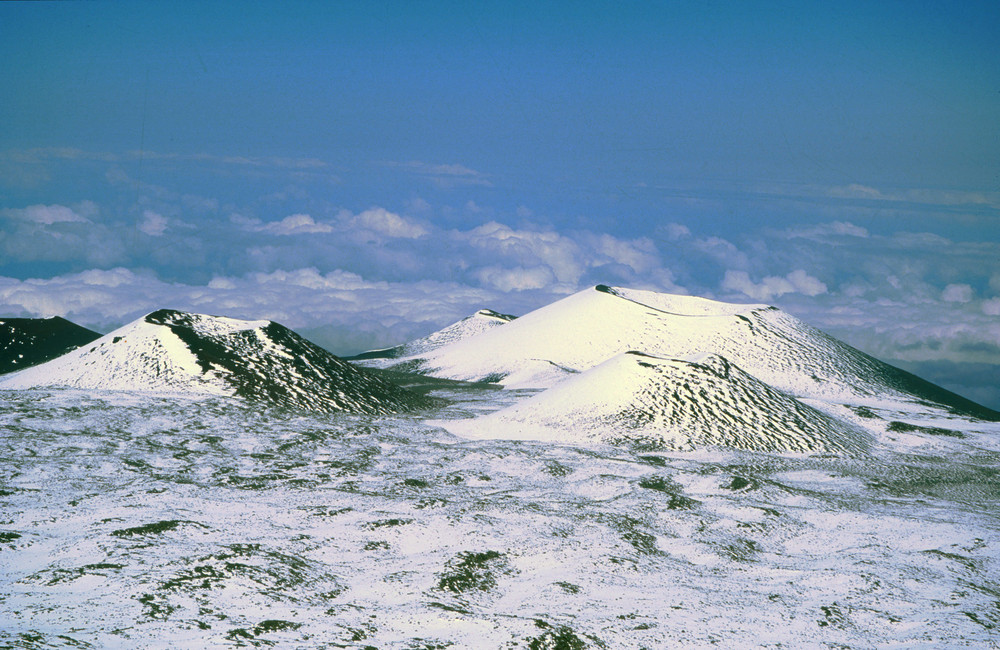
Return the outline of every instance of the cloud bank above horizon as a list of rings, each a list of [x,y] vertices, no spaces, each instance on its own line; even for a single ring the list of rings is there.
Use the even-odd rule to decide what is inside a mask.
[[[997,409],[1000,404],[1000,164],[1000,49],[994,39],[1000,11],[994,3],[926,3],[909,8],[862,3],[806,8],[765,3],[754,8],[683,3],[624,6],[607,3],[493,6],[255,4],[237,16],[216,6],[0,3],[0,54],[13,64],[0,71],[9,100],[0,107],[0,309],[8,316],[62,316],[105,332],[160,306],[281,321],[342,354],[391,345],[432,331],[484,307],[519,315],[598,282],[778,306],[882,359],[936,372],[934,377]]]

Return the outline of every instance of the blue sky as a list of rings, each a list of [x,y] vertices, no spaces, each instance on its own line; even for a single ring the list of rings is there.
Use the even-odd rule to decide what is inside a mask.
[[[344,354],[421,335],[484,306],[519,314],[597,282],[696,294],[725,300],[773,303],[883,359],[902,365],[996,408],[1000,407],[1000,30],[1000,7],[995,2],[773,3],[94,3],[0,3],[0,284],[0,304],[7,315],[61,315],[104,331],[159,306],[239,316],[275,318]]]

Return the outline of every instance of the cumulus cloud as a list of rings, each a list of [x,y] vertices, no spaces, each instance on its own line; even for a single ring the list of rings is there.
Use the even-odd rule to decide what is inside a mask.
[[[138,229],[145,234],[155,237],[161,236],[166,232],[168,225],[168,219],[165,217],[151,210],[145,210],[142,219],[138,225]]]
[[[545,288],[551,286],[555,280],[551,268],[538,266],[528,269],[519,267],[509,268],[490,266],[476,271],[475,275],[480,282],[485,285],[503,292],[520,291]]]
[[[827,285],[800,269],[790,272],[786,277],[767,276],[759,283],[753,282],[746,271],[727,271],[722,283],[722,289],[739,292],[755,300],[768,301],[786,294],[797,293],[812,297],[828,292]]]
[[[494,289],[479,289],[460,284],[425,280],[395,283],[369,280],[355,273],[339,270],[323,273],[311,268],[232,276],[218,276],[205,284],[166,283],[153,275],[117,268],[104,271],[94,270],[46,279],[19,280],[0,276],[0,300],[7,313],[38,317],[62,316],[80,324],[105,332],[161,307],[249,319],[268,318],[298,330],[318,330],[322,335],[320,342],[340,354],[396,344],[425,334],[486,307],[508,312],[531,309],[538,304],[513,302]]]
[[[670,223],[663,227],[667,237],[671,241],[677,241],[691,236],[691,232],[688,227],[677,223]]]
[[[487,254],[495,261],[505,261],[509,267],[529,268],[539,266],[547,267],[557,282],[575,285],[586,270],[586,258],[579,244],[569,238],[553,231],[516,230],[506,225],[492,221],[469,231],[452,233],[454,238],[468,244],[480,254]]]
[[[364,229],[391,238],[415,239],[429,233],[427,229],[412,221],[382,208],[375,207],[365,211],[352,218],[350,222],[352,226]]]
[[[941,298],[944,302],[967,303],[973,299],[973,290],[971,286],[967,284],[950,284],[942,291]]]
[[[1000,298],[993,298],[982,302],[982,312],[991,316],[1000,316]]]

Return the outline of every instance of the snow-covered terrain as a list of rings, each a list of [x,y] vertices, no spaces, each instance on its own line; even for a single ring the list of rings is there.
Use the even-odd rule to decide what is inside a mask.
[[[100,334],[59,317],[50,318],[0,318],[0,374],[18,370],[47,361],[99,338]]]
[[[762,305],[739,305],[697,298],[599,285],[533,311],[508,324],[445,346],[397,360],[408,365],[419,363],[422,371],[435,376],[470,381],[494,381],[513,388],[551,387],[571,374],[587,370],[623,352],[634,350],[661,357],[681,359],[710,353],[720,355],[767,384],[796,396],[855,401],[890,395],[902,399],[913,399],[901,371],[878,361],[775,308]]]
[[[828,402],[877,405],[890,401],[914,405],[930,400],[953,411],[976,417],[991,417],[1000,415],[870,356],[771,306],[723,303],[695,297],[609,287],[598,285],[536,310],[498,328],[422,353],[396,360],[397,365],[442,378],[496,382],[510,388],[547,388],[625,352],[636,351],[663,358],[693,360],[708,354],[721,356],[761,382],[795,397],[818,399]]]
[[[883,430],[864,454],[782,454],[742,451],[651,452],[597,443],[562,444],[456,437],[416,416],[324,415],[256,407],[232,398],[184,399],[140,394],[38,389],[0,392],[0,648],[231,648],[236,647],[433,648],[950,647],[996,648],[1000,632],[1000,426],[953,416],[905,414],[912,427],[893,426],[904,413],[873,408],[865,417]],[[433,392],[452,404],[436,414],[446,420],[504,407],[520,397],[516,391],[442,385]]]
[[[392,362],[445,376],[502,381],[508,387],[353,368],[278,325],[161,310],[53,361],[0,379],[0,648],[173,648],[290,647],[383,648],[997,647],[1000,639],[1000,430],[999,415],[863,354],[775,309],[598,286],[515,320],[475,329],[467,324]]]
[[[858,452],[866,447],[871,436],[862,428],[822,412],[767,386],[717,355],[708,355],[693,361],[663,359],[631,351],[580,373],[529,399],[480,419],[450,424],[453,431],[467,435],[571,442],[593,440],[639,446],[651,449],[696,449],[714,446],[765,451],[812,452]]]
[[[0,378],[0,388],[9,389],[61,386],[99,390],[132,391],[192,395],[234,396],[307,410],[383,413],[428,405],[426,400],[347,363],[271,321],[247,321],[160,309],[84,346],[48,362]]]
[[[370,351],[345,359],[354,361],[361,365],[372,367],[384,367],[392,364],[392,360],[400,358],[417,356],[484,332],[514,320],[514,316],[500,313],[487,309],[482,309],[474,314],[429,335],[395,347]]]

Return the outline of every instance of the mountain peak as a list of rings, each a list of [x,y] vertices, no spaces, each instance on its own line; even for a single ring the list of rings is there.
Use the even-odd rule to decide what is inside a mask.
[[[24,369],[50,360],[98,338],[102,335],[57,316],[47,318],[0,318],[0,374]]]
[[[840,403],[862,404],[888,401],[900,403],[933,402],[957,414],[992,420],[1000,419],[1000,413],[994,412],[872,357],[774,307],[762,304],[736,304],[696,297],[601,285],[579,292],[531,312],[518,319],[475,336],[424,351],[412,351],[392,362],[433,376],[470,381],[492,381],[510,388],[549,388],[574,375],[582,373],[615,356],[635,349],[657,357],[695,362],[707,355],[716,355],[785,394]],[[722,368],[718,361],[701,361],[712,367]]]
[[[483,333],[493,328],[513,321],[517,317],[487,309],[481,309],[473,314],[426,336],[395,347],[368,351],[351,357],[346,357],[347,360],[360,362],[364,365],[379,366],[390,365],[394,359],[429,353],[434,350]]]
[[[281,406],[325,412],[387,413],[426,406],[427,400],[363,370],[356,368],[277,323],[265,320],[249,321],[163,309],[155,311],[81,348],[43,364],[1,379],[0,388],[28,388],[38,386],[67,386],[80,388],[202,395],[228,395]]]

